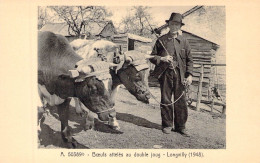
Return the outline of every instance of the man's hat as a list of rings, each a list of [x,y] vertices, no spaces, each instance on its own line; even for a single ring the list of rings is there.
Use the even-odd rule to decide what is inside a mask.
[[[181,23],[182,26],[186,24],[182,23],[182,15],[178,13],[172,13],[169,19],[169,20],[164,21],[167,23],[170,21],[172,21]]]

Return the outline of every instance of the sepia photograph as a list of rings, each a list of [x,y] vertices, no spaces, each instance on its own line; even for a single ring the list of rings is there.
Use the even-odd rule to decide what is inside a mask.
[[[126,0],[116,1],[112,0],[86,1],[52,1],[10,0],[0,2],[0,80],[0,124],[2,145],[0,161],[5,163],[22,162],[30,163],[53,162],[90,162],[101,163],[105,162],[147,162],[151,163],[166,162],[184,162],[217,163],[222,162],[259,163],[259,101],[259,45],[260,23],[257,18],[260,13],[259,2],[255,0],[249,1],[181,1],[165,0],[161,1],[147,0],[132,1]]]
[[[226,143],[226,11],[225,6],[201,6],[194,6],[56,6],[38,6],[38,94],[38,148],[121,149],[226,149]]]

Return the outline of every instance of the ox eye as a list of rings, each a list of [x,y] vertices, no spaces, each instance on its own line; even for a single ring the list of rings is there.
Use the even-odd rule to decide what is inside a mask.
[[[141,80],[141,78],[140,74],[136,74],[135,77],[136,80]]]
[[[91,91],[90,90],[91,94],[97,94],[97,87],[96,86],[92,86],[90,87]]]

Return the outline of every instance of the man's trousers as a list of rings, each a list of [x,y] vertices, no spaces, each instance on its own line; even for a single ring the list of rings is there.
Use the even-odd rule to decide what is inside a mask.
[[[187,120],[188,116],[188,111],[185,96],[185,87],[181,82],[179,69],[177,67],[174,72],[174,70],[168,68],[162,75],[159,79],[160,86],[161,92],[161,103],[162,103],[160,106],[161,110],[162,126],[163,128],[168,127],[173,127],[173,116],[174,118],[174,126],[176,130],[180,130],[185,129],[185,124]],[[166,106],[162,105],[163,104],[169,104],[173,102],[178,99],[182,94],[182,96],[174,105],[174,111],[173,109],[173,105]],[[172,95],[173,97],[174,100],[172,100]]]

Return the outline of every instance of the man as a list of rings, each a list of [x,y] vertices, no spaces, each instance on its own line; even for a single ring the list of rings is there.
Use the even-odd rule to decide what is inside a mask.
[[[153,73],[158,80],[160,84],[161,94],[161,102],[160,109],[161,107],[162,128],[162,132],[166,134],[170,134],[172,130],[185,136],[189,136],[185,126],[188,116],[188,112],[187,105],[185,99],[185,86],[190,85],[192,81],[193,61],[192,56],[190,53],[190,47],[188,42],[181,34],[180,28],[185,24],[182,21],[182,15],[178,13],[172,13],[169,20],[165,20],[168,24],[170,29],[169,33],[162,36],[157,40],[154,46],[151,56],[155,56],[149,60],[156,66]],[[172,102],[172,95],[174,100]],[[174,113],[174,120],[173,117],[173,111]],[[173,120],[174,122],[174,129],[173,126]],[[174,105],[174,111],[172,110]]]

